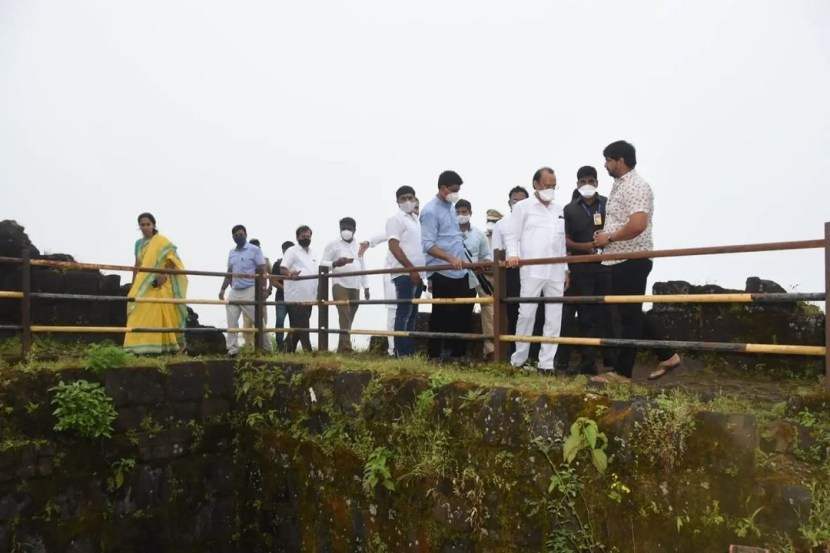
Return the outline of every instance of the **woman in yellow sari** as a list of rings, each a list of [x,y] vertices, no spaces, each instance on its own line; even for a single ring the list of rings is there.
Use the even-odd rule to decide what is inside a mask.
[[[187,280],[185,275],[161,274],[134,271],[134,278],[128,296],[137,300],[127,303],[127,326],[131,328],[185,328],[187,317],[187,306],[182,303],[149,303],[141,302],[141,298],[186,298]],[[137,217],[142,236],[135,244],[135,267],[150,268],[165,268],[184,269],[184,265],[178,255],[176,246],[156,231],[156,220],[151,213],[143,213]],[[125,336],[124,346],[128,351],[139,354],[160,354],[181,352],[185,350],[184,332],[144,332],[138,333],[128,332]]]

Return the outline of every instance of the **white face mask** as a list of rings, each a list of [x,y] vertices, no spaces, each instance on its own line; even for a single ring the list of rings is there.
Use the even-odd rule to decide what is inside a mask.
[[[456,203],[460,198],[460,192],[449,192],[446,197],[446,201],[450,202],[451,203]]]
[[[597,192],[597,187],[592,185],[584,185],[578,188],[580,195],[584,198],[590,198],[594,196]]]
[[[401,211],[408,214],[412,212],[415,208],[415,202],[413,201],[406,201],[398,204]]]
[[[537,190],[537,194],[542,201],[549,202],[553,201],[555,196],[555,189],[551,188],[545,189]]]
[[[461,215],[457,216],[458,223],[462,225],[467,224],[470,222],[470,216],[466,215]]]
[[[351,241],[354,235],[354,232],[350,230],[341,230],[340,234],[342,239],[346,241]]]
[[[492,231],[495,227],[495,222],[489,221],[486,224],[486,228],[488,231]]]

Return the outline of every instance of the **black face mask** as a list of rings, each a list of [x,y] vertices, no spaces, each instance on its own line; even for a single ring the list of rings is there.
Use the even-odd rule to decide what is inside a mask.
[[[304,248],[308,248],[311,242],[310,238],[306,239],[299,239],[298,242],[300,246]]]

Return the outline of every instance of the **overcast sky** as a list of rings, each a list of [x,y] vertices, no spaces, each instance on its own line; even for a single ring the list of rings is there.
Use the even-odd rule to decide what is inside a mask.
[[[830,66],[830,3],[825,0],[587,1],[467,2],[237,2],[0,0],[0,217],[18,220],[41,251],[70,253],[80,261],[131,264],[139,212],[151,211],[190,269],[224,270],[234,223],[244,223],[272,260],[300,223],[312,226],[315,251],[338,236],[338,219],[349,215],[358,221],[357,239],[378,232],[396,208],[394,192],[401,184],[413,185],[424,202],[435,193],[438,173],[451,168],[463,177],[462,196],[473,202],[473,223],[483,227],[486,208],[506,209],[507,191],[516,184],[530,187],[533,171],[546,164],[556,169],[565,202],[580,166],[593,163],[600,171],[600,192],[607,194],[612,181],[602,169],[602,147],[624,138],[638,147],[638,171],[655,189],[655,246],[659,249],[820,238],[830,215]],[[823,291],[824,252],[814,251],[657,260],[650,281],[678,279],[742,289],[747,276],[761,276],[802,292]],[[215,298],[220,280],[192,276],[189,296]],[[355,328],[383,328],[384,308],[361,307]],[[223,307],[197,307],[203,322],[224,326]],[[382,267],[386,247],[366,254],[369,268]],[[379,276],[371,281],[376,298],[383,295]]]

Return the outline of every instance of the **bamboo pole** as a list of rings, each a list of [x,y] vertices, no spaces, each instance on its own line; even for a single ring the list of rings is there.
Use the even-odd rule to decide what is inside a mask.
[[[824,346],[785,345],[777,344],[731,343],[688,341],[669,341],[589,338],[524,336],[502,335],[498,339],[509,342],[549,343],[589,346],[624,347],[631,346],[693,350],[718,351],[790,355],[825,356],[827,352]]]

